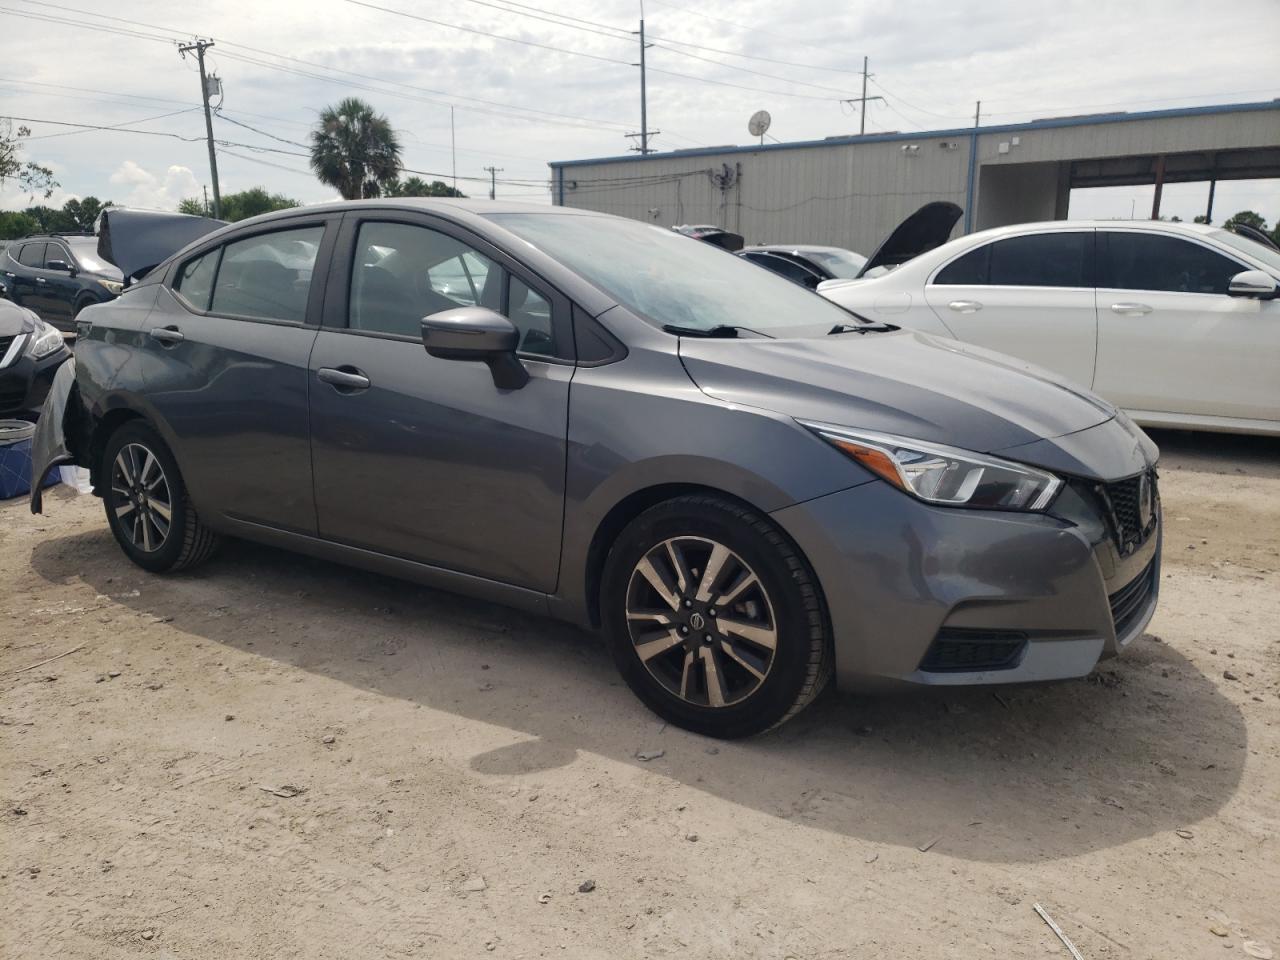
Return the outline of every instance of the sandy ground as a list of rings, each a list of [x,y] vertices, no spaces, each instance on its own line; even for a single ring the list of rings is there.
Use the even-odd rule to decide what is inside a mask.
[[[236,543],[196,574],[160,579],[128,565],[109,537],[97,499],[56,493],[39,519],[20,501],[0,505],[0,946],[4,958],[715,957],[1039,957],[1067,953],[1031,907],[1040,902],[1089,958],[1280,957],[1280,443],[1161,433],[1167,547],[1162,603],[1149,635],[1090,679],[1044,687],[871,699],[828,697],[782,731],[746,742],[721,744],[660,725],[619,682],[602,647],[573,628],[263,548]]]

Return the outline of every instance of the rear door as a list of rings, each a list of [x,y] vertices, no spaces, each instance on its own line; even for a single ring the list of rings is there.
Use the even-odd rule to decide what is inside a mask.
[[[1093,288],[1094,230],[1085,228],[1032,233],[995,240],[962,254],[939,267],[926,282],[925,299],[935,314],[956,338],[1035,363],[1088,388],[1093,384],[1097,334],[1097,318]]]
[[[569,301],[513,259],[448,220],[409,212],[390,211],[347,217],[338,256],[344,266],[330,278],[324,324],[312,352],[310,382],[313,463],[320,534],[324,539],[540,591],[553,591],[557,578],[564,499],[569,385],[574,368]],[[420,318],[440,311],[478,304],[505,313],[522,332],[520,357],[531,378],[520,390],[498,389],[486,365],[429,357],[421,343]]]
[[[1201,239],[1117,228],[1099,231],[1099,286],[1097,292],[1099,339],[1096,390],[1121,407],[1146,411],[1271,420],[1280,418],[1275,399],[1280,378],[1280,302],[1228,296],[1229,277],[1253,267]]]
[[[147,397],[170,432],[179,464],[197,507],[237,520],[313,535],[316,529],[308,425],[308,358],[316,336],[324,291],[322,282],[312,282],[327,265],[341,215],[279,219],[237,234],[174,265],[142,332]]]

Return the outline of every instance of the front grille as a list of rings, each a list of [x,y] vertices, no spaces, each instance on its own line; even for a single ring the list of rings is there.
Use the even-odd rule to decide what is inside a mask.
[[[928,672],[969,672],[1011,669],[1019,664],[1027,643],[1026,635],[1013,631],[942,628],[920,664],[920,670]]]
[[[1155,564],[1153,560],[1142,572],[1128,584],[1109,596],[1109,602],[1117,637],[1122,637],[1128,633],[1130,628],[1145,608],[1155,585]]]
[[[1156,472],[1152,470],[1143,474],[1106,484],[1099,484],[1096,489],[1105,511],[1112,537],[1121,556],[1128,556],[1145,543],[1156,528],[1158,497]]]
[[[8,336],[0,336],[0,365],[3,365],[3,362],[11,346],[17,335],[10,335]]]

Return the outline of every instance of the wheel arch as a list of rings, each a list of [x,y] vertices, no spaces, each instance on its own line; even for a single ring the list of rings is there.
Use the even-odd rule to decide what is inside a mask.
[[[600,591],[605,562],[611,548],[627,525],[647,510],[661,503],[689,495],[713,496],[767,517],[769,512],[741,496],[715,486],[690,482],[671,482],[655,484],[632,491],[612,506],[597,524],[587,547],[581,576],[586,624],[595,629],[601,628]],[[814,572],[814,583],[824,610],[826,605],[818,573],[799,546],[780,525],[774,524],[780,535],[786,538],[797,553]]]

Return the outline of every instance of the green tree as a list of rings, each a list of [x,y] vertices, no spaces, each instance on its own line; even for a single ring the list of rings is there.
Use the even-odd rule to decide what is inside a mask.
[[[93,232],[97,219],[103,210],[114,205],[111,201],[104,202],[93,196],[89,196],[82,199],[72,199],[65,202],[62,213],[73,225],[71,229],[81,232],[89,233]]]
[[[9,240],[18,239],[39,232],[39,225],[34,219],[24,212],[12,211],[0,211],[0,240]]]
[[[271,194],[261,187],[256,187],[235,193],[222,195],[222,218],[230,223],[269,212],[296,207],[300,205],[298,201],[281,194]],[[211,215],[202,200],[195,198],[186,198],[179,202],[178,212],[191,215],[207,217]]]
[[[386,185],[397,178],[401,164],[399,139],[386,117],[377,113],[371,105],[358,98],[346,98],[336,106],[326,107],[321,113],[318,126],[311,134],[311,167],[322,182],[335,188],[344,199],[378,197]]]
[[[384,185],[382,192],[382,196],[393,197],[465,197],[465,194],[439,180],[434,180],[429,183],[416,176],[412,176],[405,180],[395,179]]]
[[[1211,224],[1210,218],[1206,215],[1196,215],[1193,222],[1197,224],[1203,224],[1207,225]]]
[[[1245,210],[1235,214],[1224,222],[1224,228],[1229,229],[1236,224],[1243,224],[1265,232],[1267,229],[1265,218],[1251,210]]]
[[[49,197],[58,185],[51,169],[21,158],[22,140],[31,136],[30,128],[20,125],[15,130],[10,120],[4,118],[0,123],[0,188],[12,179],[19,184],[24,192],[32,196],[39,194],[45,198]]]
[[[65,232],[75,232],[77,228],[70,216],[63,211],[44,205],[37,205],[26,208],[23,212],[36,223],[36,230],[32,232],[42,233]]]

